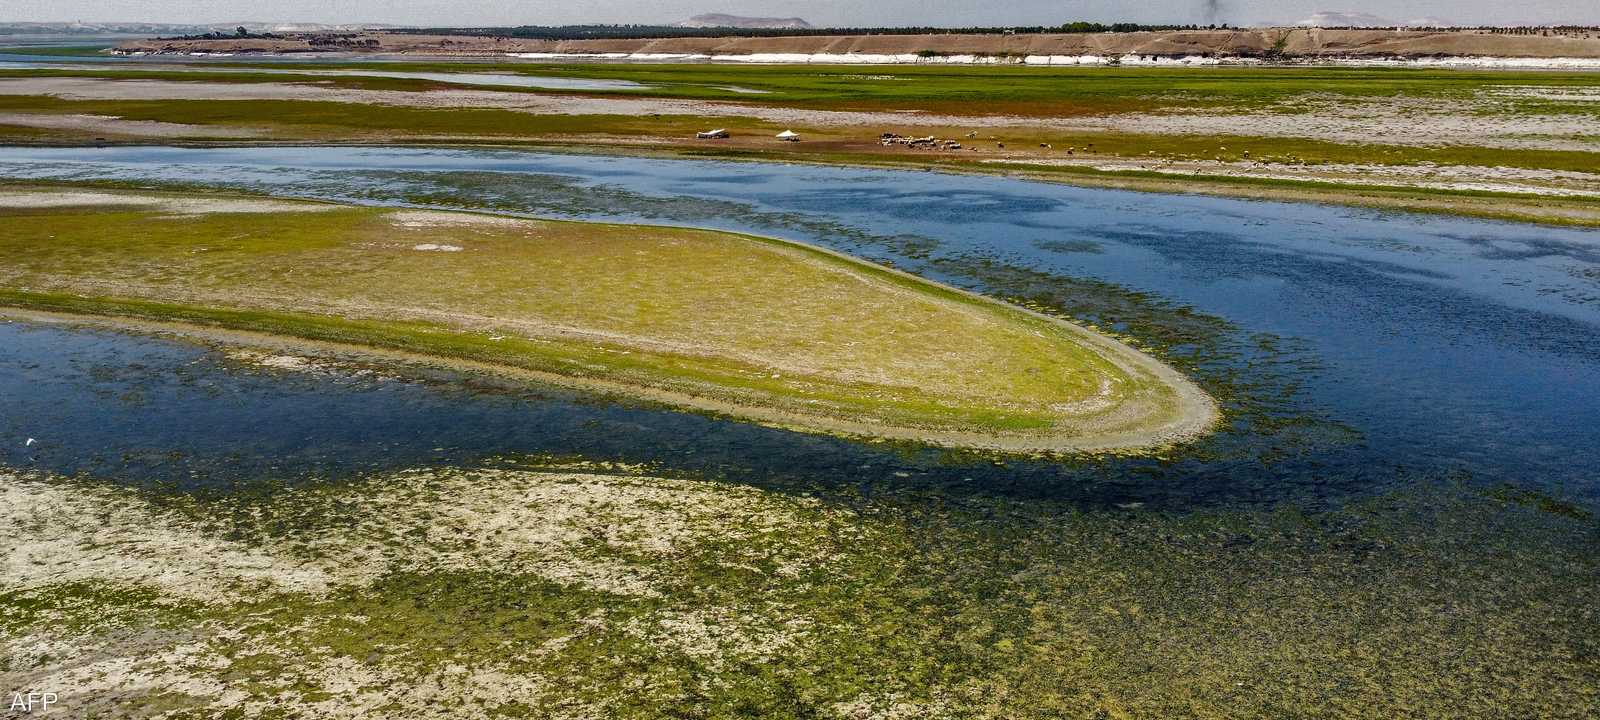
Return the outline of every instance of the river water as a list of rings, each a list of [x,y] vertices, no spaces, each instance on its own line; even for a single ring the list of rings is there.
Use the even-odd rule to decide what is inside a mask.
[[[849,442],[543,389],[492,388],[443,375],[410,377],[286,375],[247,370],[202,347],[111,332],[0,324],[0,464],[185,486],[232,486],[262,478],[328,477],[428,463],[469,463],[520,452],[625,460],[765,485],[836,484],[928,486],[947,492],[1048,498],[1085,505],[1172,508],[1327,501],[1444,476],[1530,487],[1600,507],[1600,232],[1327,206],[1139,193],[927,172],[498,151],[338,148],[147,149],[0,149],[0,177],[226,187],[303,197],[721,228],[807,241],[1005,298],[1023,300],[1131,338],[1183,369],[1223,399],[1230,420],[1221,433],[1160,459],[995,460],[932,450]]]

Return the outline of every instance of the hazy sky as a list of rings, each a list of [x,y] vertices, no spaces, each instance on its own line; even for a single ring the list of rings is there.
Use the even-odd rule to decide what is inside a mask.
[[[267,0],[0,0],[0,21],[130,21],[206,23],[240,21],[354,23],[361,22],[436,25],[491,25],[599,23],[665,23],[707,12],[768,16],[799,16],[819,25],[1046,25],[1077,20],[1189,23],[1206,21],[1206,0],[795,0],[787,2],[773,0]],[[1220,0],[1220,22],[1296,21],[1320,10],[1366,12],[1398,21],[1430,16],[1466,24],[1530,24],[1563,23],[1600,24],[1600,0],[1297,0]]]

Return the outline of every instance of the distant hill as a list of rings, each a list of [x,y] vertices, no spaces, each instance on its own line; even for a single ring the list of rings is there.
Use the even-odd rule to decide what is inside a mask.
[[[746,17],[712,13],[697,15],[674,25],[675,27],[696,28],[720,28],[724,27],[739,28],[804,29],[812,29],[812,25],[799,17],[781,18]]]
[[[1333,11],[1320,11],[1307,18],[1296,23],[1299,27],[1346,28],[1424,27],[1452,27],[1456,23],[1437,17],[1425,17],[1402,22],[1366,13]]]
[[[1320,11],[1295,24],[1304,27],[1324,27],[1328,28],[1345,27],[1365,28],[1392,27],[1398,25],[1395,21],[1367,13],[1355,12],[1327,11]]]

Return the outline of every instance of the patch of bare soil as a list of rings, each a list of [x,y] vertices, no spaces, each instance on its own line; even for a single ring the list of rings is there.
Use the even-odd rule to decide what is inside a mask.
[[[153,121],[129,120],[114,116],[79,114],[61,115],[55,114],[0,112],[0,125],[41,129],[100,133],[112,137],[167,138],[247,138],[264,136],[265,132],[241,128],[231,128]]]
[[[1360,99],[1344,97],[1297,98],[1291,103],[1254,112],[1200,111],[1176,108],[1168,112],[1128,114],[1077,120],[1073,124],[1084,129],[1166,135],[1229,135],[1297,138],[1352,144],[1378,143],[1421,147],[1458,146],[1569,151],[1600,151],[1600,142],[1593,117],[1569,114],[1547,115],[1529,113],[1487,112],[1496,98],[1492,92],[1470,100],[1448,103],[1441,100],[1403,97]]]
[[[994,164],[1092,168],[1107,172],[1151,172],[1179,176],[1215,176],[1317,182],[1336,182],[1341,184],[1383,187],[1401,187],[1438,190],[1518,193],[1550,197],[1600,197],[1600,174],[1565,171],[1476,166],[1332,164],[1306,165],[1241,161],[1182,161],[1163,159],[1140,159],[1013,157],[984,159],[980,162]]]
[[[24,191],[0,192],[0,208],[49,208],[110,206],[151,207],[176,215],[198,215],[218,213],[260,213],[319,212],[334,209],[333,205],[238,198],[198,198],[85,191]]]
[[[523,219],[488,215],[484,214],[419,210],[398,210],[388,214],[387,218],[395,224],[405,228],[472,227],[538,227]]]

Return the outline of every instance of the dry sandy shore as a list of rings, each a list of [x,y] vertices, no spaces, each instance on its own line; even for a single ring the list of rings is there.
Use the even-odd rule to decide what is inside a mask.
[[[1176,177],[1197,176],[1265,179],[1310,182],[1335,182],[1347,185],[1438,190],[1514,193],[1553,197],[1600,198],[1600,174],[1580,172],[1480,166],[1330,164],[1302,165],[1240,161],[1183,161],[1144,159],[1085,158],[993,158],[982,161],[988,164],[1024,167],[1081,167],[1106,172],[1153,172]]]
[[[153,121],[128,120],[114,116],[82,114],[59,115],[32,113],[0,112],[0,125],[51,130],[64,130],[105,133],[115,135],[155,138],[247,138],[260,136],[264,133],[242,128],[233,128]]]

